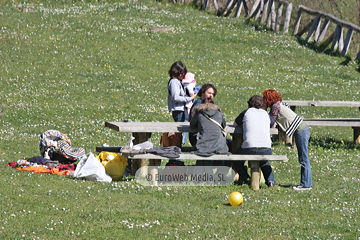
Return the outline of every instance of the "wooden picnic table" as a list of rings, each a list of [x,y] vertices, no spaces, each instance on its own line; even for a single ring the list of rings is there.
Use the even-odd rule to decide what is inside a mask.
[[[336,126],[353,127],[353,138],[355,143],[360,143],[360,124],[359,126],[360,119],[354,118],[327,118],[313,119],[305,118],[304,121],[310,126]],[[283,102],[289,104],[291,109],[295,111],[297,106],[303,106],[324,107],[358,107],[360,111],[360,101],[328,101],[306,100],[283,100]],[[287,137],[283,131],[279,131],[279,140],[288,143],[294,143],[292,136],[291,138]]]
[[[360,111],[360,101],[326,101],[306,100],[284,100],[282,101],[290,105],[291,109],[295,111],[297,105],[298,106],[308,106],[327,107],[358,107]]]
[[[125,133],[131,133],[134,138],[133,143],[136,144],[141,143],[147,141],[151,138],[151,134],[156,132],[160,133],[167,132],[196,132],[199,130],[190,128],[190,122],[105,122],[105,126],[114,130],[118,132]],[[235,126],[231,123],[227,123],[224,130],[232,136],[232,144],[233,154],[241,146],[242,142],[242,127]],[[252,188],[255,190],[259,189],[260,175],[260,169],[258,160],[249,159],[251,170]],[[147,159],[141,159],[138,161],[132,161],[132,170],[134,174],[139,167],[147,166]],[[270,128],[270,134],[277,134],[278,130],[275,128]],[[156,165],[155,159],[149,158],[149,165]],[[212,160],[214,158],[207,158],[208,160]],[[197,159],[197,157],[193,157],[192,159]],[[204,159],[199,156],[198,158]],[[280,160],[285,160],[283,159],[277,159]]]

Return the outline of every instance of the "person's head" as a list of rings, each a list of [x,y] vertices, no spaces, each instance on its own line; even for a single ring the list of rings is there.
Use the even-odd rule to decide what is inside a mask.
[[[198,96],[202,99],[209,98],[213,99],[212,98],[216,96],[217,92],[217,89],[213,86],[215,85],[209,84],[203,84],[198,94]]]
[[[194,80],[195,82],[195,74],[190,72],[187,72],[183,80],[182,81],[183,84],[189,84],[193,82]]]
[[[263,96],[263,100],[266,105],[266,106],[270,106],[275,103],[281,101],[282,101],[282,97],[280,93],[273,89],[267,89],[262,92]]]
[[[253,96],[249,99],[247,103],[248,103],[248,107],[251,108],[251,107],[259,109],[265,109],[267,108],[264,102],[263,97],[262,97],[258,95],[255,95]]]
[[[170,78],[175,78],[181,80],[184,78],[187,72],[187,68],[186,68],[185,64],[180,61],[176,61],[178,62],[173,63],[169,70],[169,74]]]

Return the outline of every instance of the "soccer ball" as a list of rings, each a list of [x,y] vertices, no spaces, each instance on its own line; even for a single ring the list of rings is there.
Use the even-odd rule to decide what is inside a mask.
[[[239,192],[232,192],[228,197],[228,201],[231,206],[238,206],[242,204],[244,199],[243,200],[243,195]]]

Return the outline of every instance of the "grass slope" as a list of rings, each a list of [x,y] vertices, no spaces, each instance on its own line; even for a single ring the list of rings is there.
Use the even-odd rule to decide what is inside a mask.
[[[299,44],[293,36],[258,30],[252,23],[246,24],[243,19],[219,18],[183,5],[151,1],[50,1],[1,2],[0,49],[2,66],[0,96],[1,111],[5,115],[0,117],[0,154],[1,166],[0,193],[3,203],[0,207],[0,236],[5,239],[158,239],[169,238],[192,239],[355,239],[359,238],[359,147],[352,144],[352,129],[313,127],[310,151],[314,180],[314,189],[309,192],[295,192],[286,186],[298,184],[300,171],[295,150],[274,142],[274,154],[287,154],[290,160],[286,163],[274,163],[275,177],[280,186],[268,190],[263,183],[259,191],[254,192],[248,186],[208,187],[143,187],[130,180],[104,184],[74,179],[70,177],[30,173],[15,170],[4,165],[9,162],[38,155],[39,136],[44,130],[55,129],[68,134],[74,146],[84,147],[88,153],[103,144],[124,145],[130,135],[104,128],[104,122],[128,119],[135,121],[173,121],[167,109],[167,72],[173,61],[182,60],[191,72],[195,72],[198,84],[213,83],[219,90],[215,100],[222,108],[227,121],[233,121],[244,108],[249,97],[267,88],[275,88],[283,94],[284,99],[305,100],[358,100],[359,83],[356,63],[342,64],[346,59],[317,53]],[[298,113],[308,118],[331,117],[358,117],[358,108],[320,108],[298,107]],[[229,207],[225,197],[233,191],[241,191],[246,199],[242,207]],[[152,26],[172,26],[175,31],[155,32],[148,30]],[[155,133],[151,139],[156,145],[160,139]]]

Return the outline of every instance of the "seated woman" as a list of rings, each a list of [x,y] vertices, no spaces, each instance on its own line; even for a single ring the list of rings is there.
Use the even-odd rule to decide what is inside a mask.
[[[274,126],[275,122],[270,118],[269,114],[265,111],[266,107],[262,97],[254,94],[248,101],[248,109],[241,112],[234,122],[234,126],[242,126],[243,130],[243,142],[241,146],[237,151],[238,154],[261,155],[271,155],[272,153],[271,145],[270,128]],[[264,176],[267,186],[270,187],[275,186],[274,176],[269,161],[260,161],[260,166]],[[242,183],[249,183],[249,179],[250,177],[247,171],[247,167],[244,166],[244,161],[237,161],[233,163],[234,170],[239,173]]]
[[[201,87],[201,88],[198,93],[199,98],[196,100],[194,102],[190,110],[189,121],[194,117],[194,114],[192,114],[194,108],[202,103],[203,100],[207,98],[209,99],[213,99],[216,95],[217,94],[217,90],[214,85],[210,84],[203,84]],[[197,139],[197,133],[190,133],[189,136],[189,140],[192,146],[195,147]]]
[[[210,156],[214,154],[228,154],[228,148],[225,134],[223,133],[223,129],[226,125],[226,122],[218,105],[214,104],[212,98],[203,98],[201,104],[197,106],[192,109],[192,116],[190,123],[190,127],[198,129],[196,140],[195,149],[194,153],[201,156]]]

